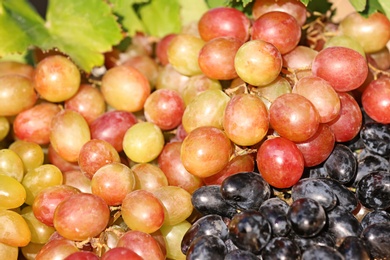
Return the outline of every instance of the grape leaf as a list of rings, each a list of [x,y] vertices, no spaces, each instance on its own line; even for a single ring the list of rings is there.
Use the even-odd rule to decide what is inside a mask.
[[[206,0],[206,2],[209,8],[213,8],[222,6],[226,6],[227,4],[227,0]]]
[[[178,0],[152,0],[150,3],[140,6],[138,11],[144,26],[147,34],[153,36],[162,37],[169,33],[179,33],[181,29],[182,24],[180,18],[180,6]]]
[[[308,5],[311,0],[301,0],[301,1],[306,7]]]
[[[390,18],[390,1],[388,0],[378,0],[378,1],[380,4],[382,8],[385,15],[389,18]]]
[[[354,7],[357,12],[361,12],[361,11],[365,10],[366,4],[367,4],[367,0],[349,0],[349,1],[353,7]]]
[[[365,17],[367,17],[373,13],[377,12],[378,11],[384,13],[385,13],[381,5],[378,0],[368,0],[365,10],[364,10],[361,12],[360,13]],[[388,17],[390,17],[389,15]]]
[[[184,0],[179,0],[179,3],[181,7],[180,15],[181,19],[182,25],[186,25],[194,21],[198,21],[205,12],[209,9],[205,1],[203,0],[190,0],[192,1]]]
[[[142,22],[138,16],[134,8],[134,4],[140,4],[148,2],[148,0],[109,0],[113,7],[112,8],[113,12],[118,16],[118,22],[122,25],[124,30],[128,32],[128,36],[134,36],[138,32],[145,32],[145,28]]]

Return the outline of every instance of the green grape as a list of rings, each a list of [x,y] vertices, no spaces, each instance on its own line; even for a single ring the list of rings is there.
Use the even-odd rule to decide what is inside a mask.
[[[21,248],[21,252],[23,256],[24,256],[26,260],[35,260],[37,255],[41,249],[42,249],[45,244],[41,244],[31,243],[31,241],[28,245]]]
[[[26,172],[42,165],[44,161],[44,154],[43,150],[41,146],[33,142],[26,141],[20,140],[15,140],[9,147],[9,149],[13,151],[18,154],[18,155],[22,160],[24,167],[24,173],[27,173]]]
[[[0,141],[4,140],[4,138],[8,135],[10,128],[10,123],[7,118],[8,117],[2,116],[0,116]]]
[[[190,77],[185,85],[185,86],[182,93],[183,97],[183,99],[186,105],[189,105],[194,98],[201,93],[207,90],[211,89],[215,89],[222,90],[222,87],[220,81],[208,78],[206,75],[202,74],[201,75],[197,75]]]
[[[160,230],[164,237],[166,245],[167,253],[167,258],[171,259],[184,260],[186,259],[186,257],[181,251],[181,242],[184,236],[187,231],[191,226],[191,225],[192,224],[185,220],[175,225],[163,225],[160,229]]]
[[[19,248],[15,246],[11,246],[4,243],[0,243],[0,259],[13,260],[17,260],[18,258],[18,256]]]
[[[16,208],[20,206],[25,202],[26,198],[26,191],[22,184],[13,178],[2,174],[0,174],[0,209],[11,209]]]
[[[18,247],[22,247],[27,245],[31,240],[31,232],[26,222],[22,216],[15,212],[10,210],[0,209],[0,243],[4,243],[10,246]]]
[[[326,41],[324,48],[336,46],[346,47],[354,50],[358,52],[364,57],[365,57],[365,53],[363,48],[360,43],[356,40],[348,36],[344,35],[339,35],[335,36]]]
[[[20,182],[22,181],[24,174],[24,168],[22,159],[18,156],[18,154],[10,149],[4,149],[0,150],[0,174],[6,175],[11,177],[15,179]]]
[[[21,212],[21,215],[25,220],[31,232],[31,242],[34,243],[40,244],[44,244],[48,242],[50,237],[55,231],[56,230],[52,227],[48,226],[41,222],[36,218],[34,214],[31,206],[26,206],[28,207],[23,208]]]

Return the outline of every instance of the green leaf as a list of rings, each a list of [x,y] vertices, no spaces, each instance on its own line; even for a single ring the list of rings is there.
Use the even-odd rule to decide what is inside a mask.
[[[306,7],[308,5],[311,0],[301,0],[301,1]]]
[[[374,13],[379,11],[380,12],[385,13],[380,3],[379,4],[379,0],[368,0],[365,10],[362,11],[361,14],[366,17]]]
[[[158,37],[162,37],[170,33],[179,33],[182,26],[180,16],[180,6],[178,0],[151,0],[150,4],[141,5],[138,10],[147,34]]]
[[[138,16],[133,6],[137,4],[147,3],[149,0],[110,0],[113,7],[113,11],[118,17],[118,21],[123,27],[130,37],[133,36],[138,32],[145,32],[144,26],[142,22]]]
[[[227,5],[227,1],[225,0],[206,0],[206,2],[209,8],[214,8],[218,7],[225,6]]]
[[[180,0],[178,1],[181,7],[180,12],[180,14],[182,25],[186,25],[194,21],[198,21],[205,12],[209,9],[205,1],[203,0],[190,0],[192,1],[184,0]]]
[[[46,26],[51,36],[48,42],[39,42],[38,46],[45,48],[57,48],[71,57],[76,64],[89,73],[93,67],[103,65],[104,59],[103,53],[111,50],[113,45],[118,44],[122,38],[121,30],[108,4],[100,0],[90,0],[86,1],[72,0],[50,0],[48,8]]]
[[[378,0],[378,1],[380,4],[382,8],[385,15],[390,19],[390,1],[388,0]]]
[[[354,7],[357,12],[360,12],[364,10],[366,6],[367,2],[367,0],[349,0],[349,1],[353,7]]]

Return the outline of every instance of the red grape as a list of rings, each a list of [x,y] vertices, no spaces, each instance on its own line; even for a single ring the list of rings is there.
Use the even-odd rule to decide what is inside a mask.
[[[382,77],[373,81],[367,86],[362,95],[362,104],[364,109],[368,116],[377,122],[384,124],[390,124],[390,78],[385,76]]]
[[[158,59],[159,62],[164,66],[168,64],[169,62],[168,58],[167,51],[170,41],[178,34],[172,33],[165,36],[157,42],[156,49],[156,55]]]

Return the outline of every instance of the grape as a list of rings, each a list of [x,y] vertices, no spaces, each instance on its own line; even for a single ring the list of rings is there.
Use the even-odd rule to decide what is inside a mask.
[[[284,77],[278,76],[275,80],[270,83],[266,85],[256,89],[256,92],[264,103],[268,109],[276,98],[286,93],[291,93],[292,89],[292,88],[289,82]]]
[[[47,243],[51,235],[55,232],[54,228],[43,223],[34,216],[33,210],[31,206],[27,206],[22,209],[21,214],[21,215],[25,220],[31,232],[31,240],[30,242],[34,243],[43,244]]]
[[[228,164],[233,151],[231,142],[223,131],[217,128],[204,126],[205,127],[199,127],[190,132],[189,134],[182,143],[180,157],[184,167],[192,174],[202,178],[211,176],[219,172]]]
[[[314,135],[317,131],[319,126],[320,120],[318,112],[312,103],[302,95],[294,93],[288,93],[280,96],[272,103],[269,109],[269,118],[271,127],[281,136],[286,138],[294,142],[301,142],[305,141]]]
[[[243,42],[249,39],[250,31],[250,20],[246,17],[244,13],[236,9],[228,7],[216,7],[218,8],[213,8],[205,12],[201,17],[198,22],[198,30],[200,35],[203,40],[207,42],[215,38],[224,37],[233,37]]]
[[[120,153],[123,149],[123,138],[127,130],[132,126],[137,123],[137,119],[133,113],[125,111],[117,110],[112,110],[106,112],[97,118],[92,122],[90,124],[91,138],[103,140],[108,142]]]
[[[37,255],[41,249],[46,245],[44,244],[29,243],[27,246],[21,248],[20,251],[24,257],[28,260],[35,260]]]
[[[373,209],[386,209],[390,207],[390,196],[388,187],[390,184],[390,172],[380,171],[375,171],[370,173],[365,176],[359,181],[357,185],[356,194],[361,204],[368,208]]]
[[[53,103],[42,102],[16,115],[15,119],[13,123],[13,131],[16,137],[19,139],[31,142],[34,142],[41,145],[48,144],[50,141],[51,126],[51,122],[55,115],[61,111],[61,107]]]
[[[136,260],[140,260],[144,259],[133,251],[125,247],[114,247],[116,248],[112,248],[105,252],[100,259],[103,260],[114,260],[121,259]]]
[[[231,251],[226,254],[224,260],[258,260],[259,258],[254,254],[248,251],[240,250],[241,249],[236,249]]]
[[[209,78],[204,74],[199,74],[201,75],[196,75],[189,77],[188,81],[185,84],[183,89],[181,93],[186,106],[188,106],[194,98],[204,91],[211,89],[215,89],[222,90],[222,87],[220,81],[211,79]]]
[[[343,185],[339,182],[333,179],[329,178],[321,178],[321,181],[326,183],[326,184],[330,186],[331,190],[333,190],[334,194],[337,196],[338,204],[346,209],[351,212],[355,210],[357,208],[358,204],[358,200],[353,192],[349,190],[346,186]]]
[[[160,89],[153,92],[146,100],[144,107],[144,113],[146,120],[155,124],[162,130],[171,130],[177,127],[181,123],[183,114],[185,109],[185,104],[183,99],[177,91],[169,89]]]
[[[302,176],[304,168],[304,159],[302,154],[295,144],[291,141],[282,137],[275,137],[265,141],[260,147],[257,152],[257,166],[263,178],[272,186],[278,188],[287,188],[293,186]]]
[[[357,40],[345,35],[336,35],[327,40],[324,46],[324,48],[338,46],[349,48],[354,50],[358,52],[364,57],[366,56],[365,52],[363,48],[359,42]]]
[[[20,247],[26,246],[31,240],[31,232],[26,222],[22,216],[15,212],[10,210],[4,209],[0,209],[0,243],[3,243],[9,246]]]
[[[239,94],[232,97],[228,103],[224,112],[223,121],[223,127],[227,136],[236,144],[242,146],[248,146],[255,145],[263,139],[267,133],[269,125],[268,114],[267,108],[259,97],[248,94]],[[239,123],[237,122],[246,122],[244,123]]]
[[[346,184],[353,180],[356,175],[357,167],[357,161],[353,153],[347,146],[340,144],[336,144],[332,152],[325,162],[324,166],[329,176],[343,184]]]
[[[55,210],[53,221],[54,226],[58,233],[65,238],[76,241],[81,241],[90,237],[94,237],[100,234],[107,226],[110,216],[110,211],[105,201],[101,198],[95,195],[86,193],[78,193],[70,196],[59,204]]]
[[[93,139],[86,142],[81,148],[79,152],[78,163],[83,173],[88,177],[92,179],[97,170],[98,170],[103,166],[115,162],[120,162],[120,158],[118,153],[113,146],[109,143],[103,140]]]
[[[1,210],[6,209],[10,209],[17,208],[22,205],[23,205],[26,199],[26,191],[22,184],[21,183],[10,176],[0,174],[0,208]]]
[[[381,223],[373,224],[364,229],[361,235],[362,240],[366,243],[370,254],[371,258],[378,259],[384,259],[390,255],[390,246],[389,248],[390,242],[390,225],[387,221],[387,223]]]
[[[10,123],[7,118],[8,117],[2,116],[0,116],[0,141],[2,141],[6,138],[9,133],[11,128],[10,127]]]
[[[263,214],[270,224],[272,229],[272,237],[280,237],[285,236],[289,233],[291,228],[288,223],[286,217],[289,207],[289,205],[283,200],[277,197],[273,197],[263,202],[259,208],[259,212]]]
[[[291,15],[285,12],[279,11],[270,11],[265,13],[256,19],[252,25],[252,29],[251,38],[253,40],[259,39],[265,41],[274,45],[278,49],[281,54],[287,53],[294,49],[298,44],[300,40],[301,36],[301,28],[296,19]]]
[[[333,238],[324,230],[318,234],[312,237],[306,237],[308,238],[301,237],[296,234],[292,232],[290,233],[290,237],[292,237],[293,241],[298,245],[302,252],[306,251],[306,250],[312,246],[326,246],[333,247],[335,246],[335,242]]]
[[[2,105],[0,109],[0,116],[14,116],[27,109],[33,107],[37,100],[39,98],[34,89],[33,82],[29,79],[23,76],[15,74],[8,75],[0,76],[0,92],[1,90],[0,102]]]
[[[269,185],[258,173],[252,172],[242,172],[230,176],[225,179],[224,180],[221,185],[221,193],[223,198],[230,204],[236,208],[243,209],[241,210],[255,209],[257,210],[263,202],[270,198],[271,193],[271,189]]]
[[[307,76],[300,79],[293,88],[292,93],[296,93],[301,95],[305,97],[313,104],[317,111],[319,115],[321,123],[326,123],[334,119],[339,115],[341,107],[340,103],[340,99],[336,91],[331,87],[330,83],[316,76]]]
[[[303,198],[310,198],[316,201],[322,205],[327,211],[331,210],[335,207],[338,202],[337,196],[334,193],[330,186],[325,182],[320,179],[312,178],[306,178],[298,181],[292,188],[291,192],[293,201]]]
[[[14,260],[18,259],[19,249],[19,248],[14,246],[10,246],[4,243],[0,243],[0,258],[3,259],[11,259],[9,260],[16,259]]]
[[[167,249],[167,258],[174,259],[185,259],[186,257],[181,251],[181,242],[185,234],[191,226],[191,224],[187,221],[183,221],[179,223],[174,225],[163,225],[160,229],[161,232],[164,237]]]
[[[291,204],[290,208],[287,213],[287,220],[290,225],[292,230],[298,235],[302,237],[312,237],[320,233],[320,232],[324,227],[326,223],[326,219],[327,215],[324,209],[320,203],[310,198],[301,198],[296,200]]]
[[[134,190],[135,186],[135,179],[133,171],[127,166],[121,163],[117,162],[113,162],[105,165],[99,168],[93,176],[91,182],[91,189],[92,193],[104,199],[106,203],[110,206],[114,206],[122,204],[123,201],[127,194]]]
[[[155,60],[150,57],[149,55],[145,54],[138,54],[140,55],[135,55],[127,58],[122,64],[122,65],[126,66],[130,66],[136,69],[142,73],[148,80],[151,87],[152,89],[155,85],[157,80],[158,72],[158,66]]]
[[[378,155],[373,154],[369,154],[362,159],[358,160],[358,165],[357,172],[356,176],[354,180],[353,186],[356,187],[359,181],[366,175],[374,171],[388,171],[389,168],[390,170],[390,161]]]
[[[56,152],[51,144],[48,145],[47,153],[48,161],[53,165],[59,168],[62,172],[71,171],[78,171],[81,169],[80,168],[77,162],[71,162],[67,161],[64,159]]]
[[[26,173],[22,181],[23,186],[26,190],[26,199],[25,204],[32,205],[36,196],[38,195],[38,193],[46,188],[57,185],[61,185],[63,181],[63,176],[61,171],[55,166],[51,164],[44,164]]]
[[[363,107],[365,111],[368,115],[370,117],[377,122],[384,124],[390,124],[390,117],[389,113],[384,113],[384,111],[388,111],[390,106],[390,77],[382,77],[372,81],[366,88],[363,92],[361,100]]]
[[[376,67],[382,70],[386,70],[390,68],[390,51],[388,47],[387,46],[382,49],[376,52],[372,53],[369,54],[369,56],[375,63]]]
[[[204,45],[204,41],[200,38],[194,35],[181,33],[174,37],[171,41],[167,49],[168,59],[169,62],[173,67],[176,70],[181,74],[188,76],[198,75],[202,73],[198,63],[198,57],[200,51]]]
[[[227,252],[227,249],[222,239],[217,236],[213,235],[204,235],[195,239],[191,244],[186,255],[186,259],[190,260],[205,259],[210,259],[223,260]]]
[[[34,77],[34,86],[36,90],[40,95],[44,99],[51,102],[61,102],[66,100],[70,98],[75,95],[78,90],[80,86],[81,76],[79,70],[75,64],[69,59],[61,55],[52,55],[45,58],[38,63],[35,70]]]
[[[252,8],[252,14],[255,20],[264,14],[271,11],[283,11],[290,14],[297,20],[300,26],[304,25],[306,21],[306,8],[301,2],[293,0],[279,0],[277,1],[273,0],[256,0]]]
[[[362,239],[358,237],[352,236],[348,236],[350,237],[346,237],[337,249],[344,257],[346,259],[366,259],[366,260],[370,259],[368,250]]]
[[[98,260],[100,259],[95,253],[86,251],[78,251],[80,252],[75,252],[66,257],[64,260]]]
[[[363,230],[367,227],[373,224],[380,223],[385,223],[390,221],[390,214],[387,212],[383,210],[375,210],[366,214],[363,218],[360,223],[362,227]]]
[[[342,260],[344,259],[343,255],[335,249],[331,247],[327,246],[320,246],[316,245],[310,247],[306,250],[303,252],[301,260],[314,260],[327,259],[338,260]]]
[[[80,193],[78,189],[70,186],[60,184],[62,185],[57,185],[46,188],[39,192],[35,198],[32,205],[32,209],[35,217],[41,222],[48,226],[54,226],[53,222],[54,214],[55,210],[60,203],[72,195]]]
[[[220,190],[222,186],[218,185],[209,185],[207,186],[203,186],[197,189],[192,195],[192,203],[195,209],[203,215],[215,214],[221,216],[230,218],[238,212],[238,210],[230,204],[223,198]]]
[[[339,29],[341,33],[357,40],[361,45],[366,53],[376,52],[382,49],[386,45],[390,38],[390,22],[386,16],[380,12],[376,12],[368,16],[367,18],[362,16],[357,12],[353,12],[341,20],[340,24]]]
[[[144,163],[149,162],[157,158],[161,152],[164,146],[164,137],[162,132],[160,128],[156,125],[150,122],[140,122],[130,127],[126,132],[123,139],[123,149],[127,157],[133,161],[139,163]]]
[[[191,200],[192,199],[191,194],[182,188],[175,186],[163,186],[152,191],[153,194],[160,200],[164,207],[164,225],[174,226],[187,219],[191,215],[193,210],[193,206]]]
[[[168,64],[163,67],[160,70],[158,75],[156,84],[155,88],[158,89],[164,89],[164,88],[176,90],[180,93],[182,93],[184,88],[190,77],[182,74],[177,71],[171,64]]]
[[[133,189],[140,189],[145,190],[152,191],[161,187],[168,186],[168,180],[162,169],[155,165],[150,163],[143,163],[139,164],[135,164],[135,165],[131,167],[135,180],[135,188]]]
[[[160,64],[164,66],[168,64],[169,62],[167,53],[168,47],[171,41],[177,34],[173,33],[171,33],[166,35],[157,42],[156,49],[156,55],[158,60]]]
[[[186,132],[189,133],[193,130],[199,127],[205,126],[218,128],[223,130],[223,116],[227,105],[230,99],[222,90],[218,89],[208,89],[197,95],[187,106],[184,111],[182,118],[182,124]]]
[[[71,170],[67,171],[63,171],[63,184],[66,185],[73,187],[79,190],[84,193],[92,193],[91,188],[91,179],[90,179],[81,172],[81,170]]]
[[[51,144],[57,153],[64,159],[71,162],[76,162],[79,158],[80,151],[85,143],[87,143],[90,139],[90,130],[88,124],[82,115],[77,112],[70,110],[63,110],[56,114],[52,120],[51,124],[50,141]]]
[[[234,59],[237,51],[243,42],[237,38],[231,37],[218,37],[206,42],[200,51],[198,59],[199,66],[203,73],[208,77],[212,79],[225,80],[230,80],[236,78],[237,76],[234,65]],[[219,65],[223,64],[223,66]]]
[[[362,113],[359,106],[357,102],[350,94],[346,93],[342,93],[338,93],[340,99],[341,105],[340,114],[336,118],[331,121],[327,123],[330,127],[335,136],[335,140],[338,142],[345,142],[350,141],[359,134],[362,124]]]
[[[21,182],[24,176],[24,165],[22,160],[18,154],[14,151],[11,149],[1,149],[0,152],[0,173],[1,175],[5,175],[13,178],[19,182]]]
[[[287,53],[282,56],[283,60],[283,66],[287,68],[295,70],[296,69],[304,69],[309,70],[313,60],[318,53],[318,51],[312,49],[306,46],[301,45],[297,45],[294,49]],[[294,73],[300,74],[298,70]]]
[[[120,237],[118,242],[117,247],[125,247],[133,251],[137,254],[143,259],[165,260],[165,256],[162,251],[157,241],[150,234],[139,231],[134,230],[130,230],[125,233]]]
[[[366,149],[374,153],[387,158],[390,154],[390,147],[389,143],[390,139],[390,125],[388,125],[377,123],[366,123],[362,128],[360,132],[360,136],[363,142]]]
[[[275,80],[278,76],[281,70],[282,66],[282,57],[280,53],[277,48],[270,43],[264,41],[257,39],[259,40],[251,40],[243,44],[238,50],[235,57],[234,64],[237,73],[239,77],[249,84],[256,86],[263,86],[268,84]]]
[[[23,163],[24,173],[28,172],[28,171],[40,166],[44,163],[44,153],[42,147],[36,143],[21,140],[17,140],[10,144],[9,149],[15,152],[21,159]],[[14,167],[18,164],[14,161],[13,163]],[[13,172],[19,172],[17,171],[13,170],[15,171]]]
[[[347,92],[358,88],[366,80],[368,73],[368,68],[366,60],[361,54],[354,50],[344,47],[336,46],[326,48],[319,52],[314,59],[312,65],[312,71],[314,75],[322,78],[329,82],[334,89],[338,92]],[[344,69],[348,67],[348,70]]]
[[[266,219],[261,213],[253,210],[245,210],[235,215],[232,219],[228,226],[229,230],[229,237],[238,248],[249,251],[255,254],[259,254],[269,241],[270,241],[272,232],[270,223]]]
[[[352,213],[343,207],[339,206],[332,209],[332,210],[327,213],[328,219],[328,223],[327,232],[333,237],[336,242],[343,238],[350,236],[359,236],[362,230],[361,226],[359,222]]]
[[[158,158],[158,164],[161,169],[164,173],[168,181],[169,185],[181,187],[187,191],[191,194],[197,189],[202,186],[203,186],[203,182],[201,178],[190,173],[184,166],[181,160],[180,156],[181,152],[182,142],[173,142],[171,143],[167,143],[164,147]]]
[[[93,120],[94,120],[105,112],[106,108],[104,97],[99,89],[89,84],[82,84],[79,88],[75,95],[68,99],[64,103],[64,108],[76,111],[80,113],[86,120],[89,125]]]
[[[1,61],[0,62],[0,76],[2,76],[12,74],[17,74],[25,77],[31,79],[33,78],[34,71],[34,67],[28,64],[23,63],[18,61],[7,60],[3,60]]]
[[[289,259],[293,260],[294,259],[298,259],[301,257],[301,253],[299,248],[291,239],[284,237],[275,237],[270,241],[262,251],[261,254],[263,260],[272,259]]]
[[[52,240],[45,244],[36,256],[35,260],[40,260],[59,259],[64,259],[68,256],[76,252],[79,252],[79,250],[73,241],[65,239],[61,239],[57,240]]]
[[[122,215],[123,219],[128,227],[132,230],[136,230],[141,231],[147,233],[152,233],[156,231],[161,227],[164,222],[165,217],[164,208],[164,204],[159,200],[157,196],[151,192],[144,190],[136,190],[129,193],[125,197],[122,202]]]
[[[101,84],[101,91],[105,100],[109,105],[118,110],[123,110],[129,112],[135,112],[141,110],[147,98],[150,94],[151,88],[147,78],[135,68],[129,66],[121,65],[122,66],[117,66],[110,69],[104,74]]]

